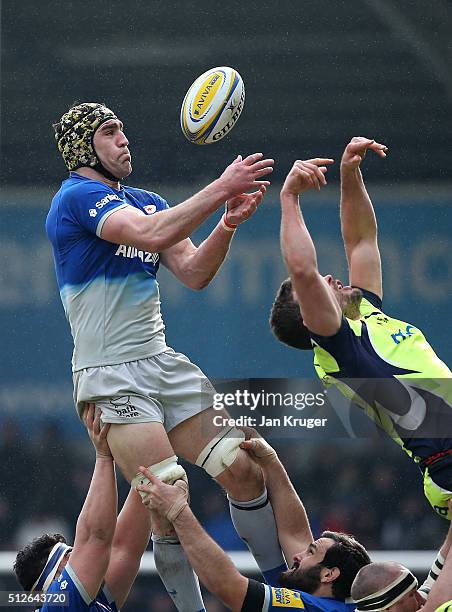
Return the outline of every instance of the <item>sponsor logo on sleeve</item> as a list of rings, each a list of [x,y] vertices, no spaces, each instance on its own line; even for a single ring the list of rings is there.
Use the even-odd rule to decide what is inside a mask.
[[[116,200],[125,203],[117,194],[108,194],[104,197],[100,200],[101,201],[96,202],[95,206],[97,209],[101,209],[106,205],[112,201]]]
[[[272,606],[276,607],[297,608],[301,609],[305,607],[299,592],[290,590],[285,588],[278,588],[272,587]]]
[[[149,215],[151,215],[155,213],[157,209],[156,205],[152,204],[153,205],[148,205],[143,207],[145,212]]]
[[[94,209],[89,209],[89,215],[92,217],[96,217],[97,213],[98,212]]]

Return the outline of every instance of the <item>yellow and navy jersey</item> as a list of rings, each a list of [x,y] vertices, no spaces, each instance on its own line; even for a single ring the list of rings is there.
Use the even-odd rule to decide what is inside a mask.
[[[354,320],[343,317],[340,329],[334,336],[326,337],[311,333],[314,352],[314,364],[317,374],[327,386],[333,384],[347,397],[361,408],[419,463],[452,449],[452,372],[437,356],[420,329],[413,325],[391,317],[383,312],[381,299],[370,291],[362,290],[359,319]],[[447,461],[452,461],[450,454]]]
[[[283,608],[304,609],[308,612],[354,612],[356,604],[350,601],[345,602],[333,598],[313,596],[303,591],[271,586],[250,579],[246,596],[242,607],[241,612],[275,612]]]

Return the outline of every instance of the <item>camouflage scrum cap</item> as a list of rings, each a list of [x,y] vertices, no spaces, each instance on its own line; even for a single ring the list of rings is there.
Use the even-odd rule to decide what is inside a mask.
[[[93,146],[92,140],[95,132],[101,124],[110,119],[117,119],[117,116],[108,108],[102,104],[98,103],[82,103],[73,107],[61,117],[60,121],[53,126],[55,131],[55,138],[60,152],[64,160],[66,167],[70,171],[82,166],[95,167],[100,163]]]

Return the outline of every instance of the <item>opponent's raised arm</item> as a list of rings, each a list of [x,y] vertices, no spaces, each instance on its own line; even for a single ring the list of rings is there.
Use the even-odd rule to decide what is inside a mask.
[[[273,171],[273,159],[263,159],[262,153],[257,153],[242,159],[237,159],[226,168],[220,177],[196,194],[180,204],[168,210],[161,211],[149,216],[130,206],[120,208],[108,217],[102,227],[101,236],[105,240],[118,244],[126,244],[145,251],[159,253],[185,239],[193,233],[208,217],[228,200],[250,189],[254,189],[269,185],[269,181],[261,179]]]
[[[350,285],[366,289],[382,298],[382,286],[381,263],[377,240],[377,223],[372,203],[365,187],[361,172],[360,165],[368,149],[373,151],[382,158],[386,157],[387,147],[370,139],[362,137],[354,137],[345,149],[341,162],[341,205],[340,210],[343,239],[349,267]]]
[[[306,161],[297,160],[294,164],[286,179],[281,191],[281,250],[292,281],[292,285],[296,293],[304,323],[310,331],[323,336],[329,336],[335,334],[340,326],[342,313],[340,307],[329,289],[326,281],[320,274],[318,270],[316,252],[314,244],[304,221],[299,202],[299,194],[314,188],[318,190],[326,183],[325,174],[327,170],[327,164],[331,164],[334,160],[323,158],[317,158]]]

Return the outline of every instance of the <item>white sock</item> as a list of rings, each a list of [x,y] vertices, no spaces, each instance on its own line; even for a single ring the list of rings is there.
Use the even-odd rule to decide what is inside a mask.
[[[266,489],[258,498],[248,501],[235,501],[228,496],[232,521],[239,536],[247,545],[254,557],[262,573],[270,584],[277,584],[277,579],[281,571],[287,567],[279,543],[273,510],[268,498]]]
[[[180,543],[176,536],[159,536],[152,534],[154,559],[157,570],[164,585],[174,604],[179,612],[205,612],[205,609],[200,589],[198,578],[191,567]]]

